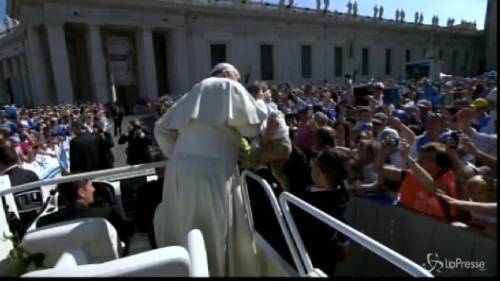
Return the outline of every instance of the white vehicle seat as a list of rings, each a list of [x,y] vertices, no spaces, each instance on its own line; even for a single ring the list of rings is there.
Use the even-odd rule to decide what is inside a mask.
[[[119,258],[120,251],[116,229],[106,220],[102,218],[86,218],[77,220],[68,221],[42,227],[26,233],[22,241],[22,247],[28,252],[33,254],[42,253],[45,255],[44,264],[47,267],[54,267],[57,262],[64,253],[70,249],[81,250],[85,257],[80,261],[83,263],[101,263]]]
[[[29,272],[21,277],[116,277],[120,276],[135,277],[188,277],[190,273],[190,262],[189,255],[185,248],[178,246],[171,246],[150,251],[127,257],[98,264],[78,265],[71,266],[67,263],[63,266],[59,266],[55,268]]]
[[[68,246],[67,251],[63,252],[53,268],[35,271],[23,275],[23,277],[109,277],[113,276],[142,277],[209,277],[208,266],[205,244],[201,231],[197,229],[193,229],[188,234],[188,242],[187,249],[181,246],[171,246],[153,250],[127,257],[98,264],[92,264],[80,265],[81,257],[81,251],[75,250]]]

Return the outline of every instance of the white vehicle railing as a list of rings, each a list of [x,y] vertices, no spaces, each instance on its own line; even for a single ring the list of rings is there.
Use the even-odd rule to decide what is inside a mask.
[[[120,181],[120,180],[150,175],[155,174],[155,168],[164,167],[167,163],[167,161],[156,162],[136,165],[133,165],[97,171],[73,174],[52,179],[37,181],[15,186],[0,186],[0,197],[5,196],[7,205],[10,211],[18,218],[20,217],[19,213],[23,211],[18,210],[13,194],[26,192],[29,194],[30,192],[39,192],[32,189],[40,188],[42,192],[42,201],[45,202],[51,195],[50,191],[54,189],[56,185],[62,183],[88,179],[101,180],[112,182]],[[4,212],[2,207],[1,213]]]
[[[270,202],[281,229],[284,236],[294,262],[299,273],[301,277],[306,277],[308,276],[292,238],[288,229],[286,225],[286,222],[283,216],[283,213],[277,200],[272,189],[269,185],[264,179],[257,175],[247,170],[242,172],[241,179],[241,185],[243,193],[245,205],[245,208],[247,208],[247,214],[252,215],[250,204],[246,179],[248,177],[256,181],[264,190]],[[253,227],[253,219],[254,218],[250,217],[251,223]]]
[[[283,192],[279,197],[283,213],[285,218],[288,223],[289,227],[302,259],[305,261],[305,266],[307,271],[312,271],[313,267],[310,260],[290,211],[288,203],[291,203],[348,237],[396,266],[414,277],[434,277],[431,273],[419,265],[366,235],[345,224],[299,198],[287,192]]]
[[[81,173],[64,176],[53,179],[43,180],[24,184],[12,187],[11,189],[0,191],[0,196],[3,196],[7,194],[21,192],[42,186],[50,185],[54,185],[62,183],[88,179],[96,179],[112,181],[147,175],[154,173],[153,169],[163,167],[166,165],[167,161],[160,161],[158,162],[127,166],[91,172]]]

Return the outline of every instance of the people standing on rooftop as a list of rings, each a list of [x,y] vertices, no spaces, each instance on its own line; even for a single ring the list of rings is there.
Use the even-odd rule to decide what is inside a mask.
[[[353,7],[353,5],[351,1],[349,0],[347,4],[347,10],[348,8],[347,13],[347,15],[351,15]]]

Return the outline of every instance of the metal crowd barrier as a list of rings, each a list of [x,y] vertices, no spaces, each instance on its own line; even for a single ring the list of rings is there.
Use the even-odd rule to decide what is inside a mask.
[[[295,223],[295,222],[290,212],[288,203],[291,203],[313,216],[319,220],[340,232],[391,263],[408,273],[414,277],[434,277],[431,273],[419,265],[398,253],[378,242],[349,226],[311,205],[299,198],[287,192],[283,192],[279,197],[280,202],[284,216],[290,228],[290,230],[299,250],[302,259],[305,263],[306,269],[311,272],[313,269],[312,265]]]

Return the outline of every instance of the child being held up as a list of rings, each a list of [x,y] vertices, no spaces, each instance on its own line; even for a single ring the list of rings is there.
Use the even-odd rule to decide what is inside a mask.
[[[269,166],[272,174],[276,179],[284,191],[289,191],[289,186],[288,181],[283,169],[290,156],[292,149],[292,145],[289,136],[289,129],[285,121],[283,114],[271,100],[271,95],[269,90],[264,83],[256,82],[249,87],[249,91],[256,100],[258,105],[267,111],[268,117],[261,125],[260,132],[256,142],[252,146],[252,150],[250,154],[250,158],[258,170],[262,166],[266,167]]]

